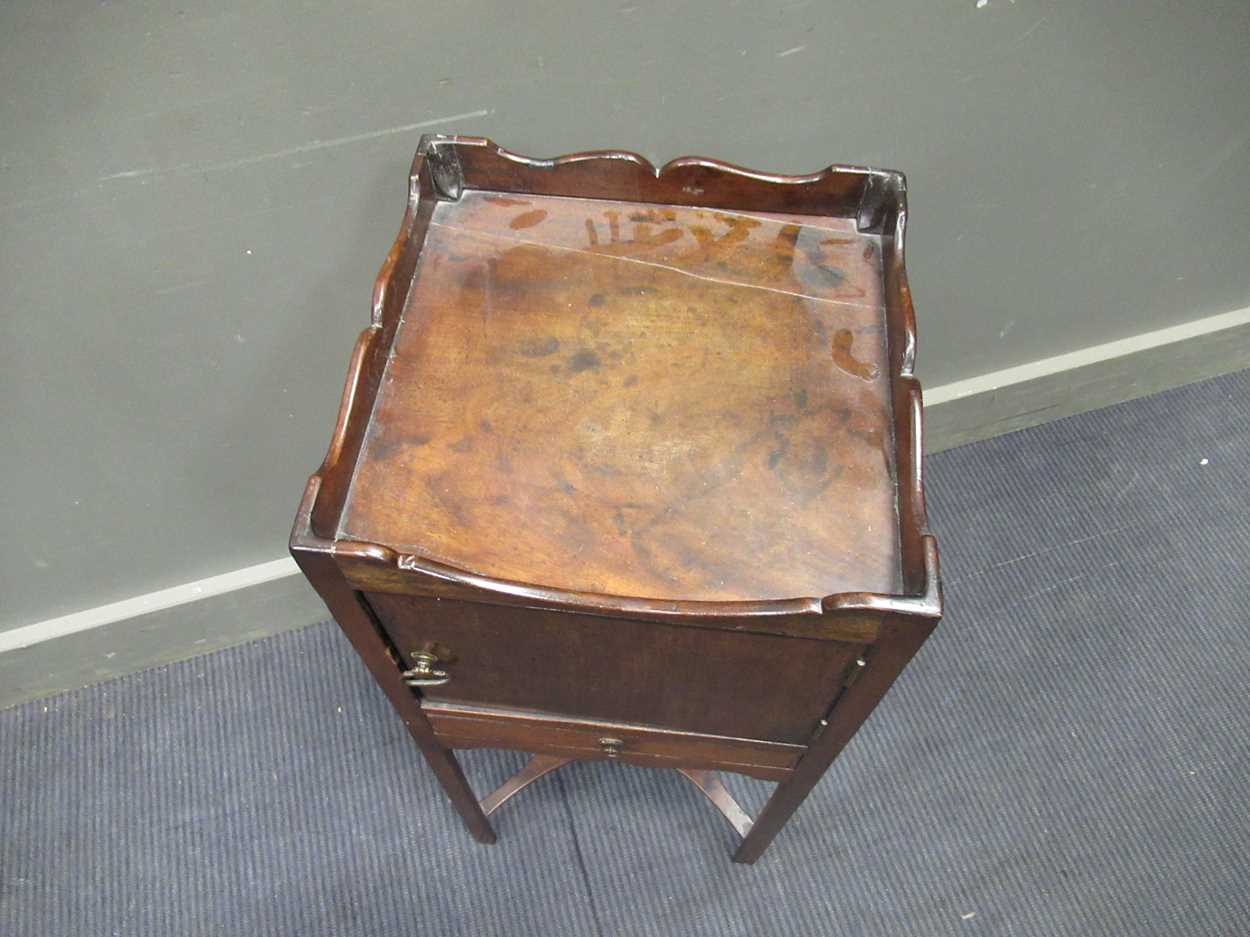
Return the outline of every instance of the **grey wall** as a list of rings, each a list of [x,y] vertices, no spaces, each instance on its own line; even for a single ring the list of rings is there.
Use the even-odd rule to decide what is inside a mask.
[[[872,3],[416,2],[337,4],[258,0],[213,5],[15,0],[0,8],[0,290],[4,444],[0,451],[0,628],[18,625],[279,557],[303,481],[324,453],[353,336],[366,322],[372,280],[400,221],[407,168],[421,128],[486,135],[531,156],[608,146],[635,148],[656,161],[693,152],[778,171],[811,171],[832,160],[902,168],[910,177],[913,213],[909,261],[920,318],[922,376],[931,386],[1250,304],[1250,3],[1042,2],[1027,0],[878,0]]]

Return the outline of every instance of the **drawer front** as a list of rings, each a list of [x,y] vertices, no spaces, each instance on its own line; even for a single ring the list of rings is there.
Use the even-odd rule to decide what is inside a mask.
[[[580,718],[642,724],[689,732],[806,745],[835,696],[843,672],[860,647],[849,643],[680,626],[671,624],[368,592],[364,596],[404,658],[434,642],[450,653],[450,661],[439,666],[451,675],[446,685],[422,688],[425,699],[574,715]]]
[[[496,747],[586,759],[603,758],[656,767],[689,767],[727,770],[770,780],[781,780],[788,776],[805,749],[800,746],[668,731],[645,726],[605,722],[590,723],[549,714],[493,709],[427,700],[422,705],[441,742],[453,748]]]

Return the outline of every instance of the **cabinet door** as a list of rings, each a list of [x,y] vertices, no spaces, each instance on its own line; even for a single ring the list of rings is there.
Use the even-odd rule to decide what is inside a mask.
[[[801,744],[807,742],[832,701],[843,672],[860,647],[850,643],[727,631],[624,619],[368,592],[365,597],[405,660],[434,644],[451,679],[442,686],[422,688],[423,696],[432,700],[520,708],[573,716],[644,724],[693,732]]]

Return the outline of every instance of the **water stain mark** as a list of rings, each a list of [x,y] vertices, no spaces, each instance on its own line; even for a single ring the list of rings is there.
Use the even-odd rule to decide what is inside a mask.
[[[848,329],[840,329],[835,333],[832,345],[832,357],[835,364],[844,371],[865,380],[875,380],[879,375],[881,369],[874,363],[860,361],[854,357],[852,350],[855,335]]]
[[[661,211],[655,210],[639,211],[633,212],[628,216],[630,221],[636,224],[660,224],[676,221],[676,212],[670,209]]]
[[[767,462],[769,469],[776,469],[788,451],[790,444],[789,439],[781,435],[778,446],[769,453]]]
[[[411,448],[419,448],[428,444],[432,437],[427,434],[415,434],[410,436],[405,436],[382,438],[375,436],[369,442],[371,457],[380,462],[385,462],[397,456],[402,458],[406,449]]]
[[[568,371],[575,374],[590,370],[595,371],[601,369],[602,363],[598,355],[590,349],[581,349],[568,360]]]
[[[545,357],[555,353],[560,347],[560,341],[552,335],[544,338],[532,338],[521,341],[517,347],[521,355],[532,358]]]
[[[509,224],[512,229],[517,230],[532,227],[540,223],[545,220],[548,214],[546,210],[536,209],[521,214],[512,219]]]
[[[821,251],[808,249],[803,252],[811,266],[825,276],[830,286],[838,287],[845,281],[845,273],[840,269],[827,264]]]
[[[666,228],[654,236],[646,225],[637,225],[634,240],[638,244],[653,247],[661,246],[675,242],[683,237],[683,232],[678,228]]]

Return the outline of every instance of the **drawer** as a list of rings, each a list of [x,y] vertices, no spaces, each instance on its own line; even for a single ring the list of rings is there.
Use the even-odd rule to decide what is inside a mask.
[[[666,623],[382,593],[365,593],[365,598],[404,660],[434,644],[451,679],[444,685],[421,690],[426,699],[466,705],[574,714],[592,720],[655,726],[684,732],[807,745],[841,686],[844,672],[862,646],[844,642],[675,625]]]
[[[788,776],[805,750],[802,746],[755,740],[672,731],[637,724],[589,721],[540,712],[508,710],[427,700],[422,705],[441,743],[453,748],[494,747],[580,758],[608,758],[653,767],[689,767],[727,770],[769,780],[781,780]]]

